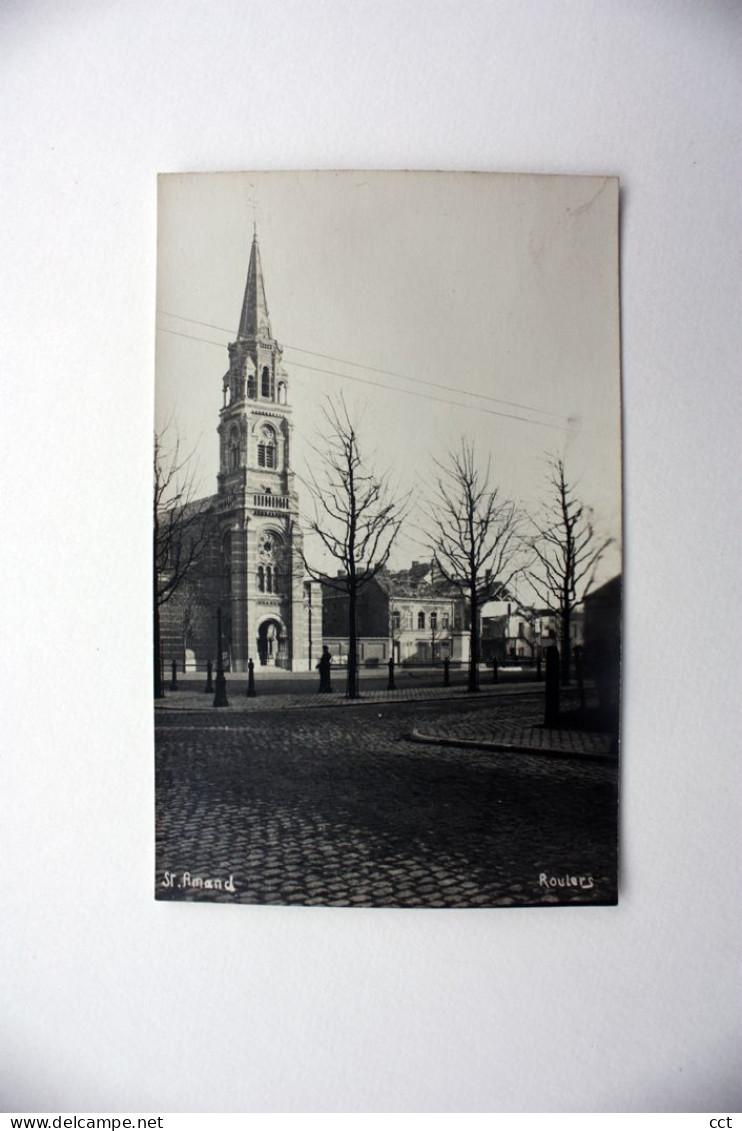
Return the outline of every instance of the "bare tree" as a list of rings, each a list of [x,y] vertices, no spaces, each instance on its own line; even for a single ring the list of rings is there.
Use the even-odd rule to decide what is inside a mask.
[[[571,634],[573,613],[591,586],[597,564],[612,539],[597,541],[590,509],[575,497],[573,486],[568,482],[563,459],[555,455],[548,455],[548,493],[537,516],[531,518],[531,533],[526,542],[533,557],[527,575],[533,590],[544,604],[558,619],[560,642],[560,670],[562,683],[569,684],[571,672]]]
[[[357,614],[359,595],[386,565],[404,515],[405,500],[397,501],[393,498],[387,476],[379,476],[369,467],[360,450],[357,432],[343,399],[339,410],[330,401],[323,411],[327,428],[320,445],[313,446],[322,470],[316,475],[311,471],[306,481],[312,499],[313,513],[306,521],[306,528],[317,537],[324,549],[340,567],[334,576],[311,564],[302,549],[303,564],[310,577],[347,598],[348,626],[348,658],[346,694],[350,698],[358,697]]]
[[[181,456],[179,439],[175,439],[171,445],[166,443],[167,428],[154,436],[153,565],[153,602],[154,692],[157,699],[164,696],[161,661],[161,610],[184,586],[206,555],[211,537],[213,508],[211,499],[194,500],[194,475],[191,455]]]
[[[438,472],[435,494],[428,506],[428,525],[423,537],[443,578],[461,593],[468,605],[470,622],[470,652],[468,686],[470,691],[478,691],[479,640],[480,636],[479,611],[484,603],[506,590],[523,567],[521,516],[516,504],[502,497],[498,488],[491,486],[491,462],[481,474],[476,465],[474,447],[463,439],[460,451],[451,452],[446,463],[435,462]]]

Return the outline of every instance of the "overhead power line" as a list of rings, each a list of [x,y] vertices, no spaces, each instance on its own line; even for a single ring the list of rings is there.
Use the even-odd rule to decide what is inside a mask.
[[[318,367],[310,366],[293,360],[292,365],[341,379],[365,384],[377,389],[408,395],[454,407],[469,409],[475,407],[461,402],[442,398],[421,392],[378,383],[365,378]],[[476,411],[485,414],[557,430],[562,431],[565,426],[483,407],[478,407]],[[224,348],[224,344],[158,326],[159,331],[171,334],[192,340]]]
[[[407,381],[411,383],[429,386],[457,394],[462,394],[478,399],[566,421],[567,417],[563,414],[556,413],[518,402],[514,402],[493,396],[421,378],[412,377],[402,373],[368,365],[332,355],[326,355],[320,352],[284,343],[286,349],[358,368]],[[213,328],[230,335],[237,334],[234,330],[189,318],[162,310],[157,311],[163,315],[209,328]],[[226,343],[210,342],[223,348]],[[291,365],[300,365],[298,361],[290,361]],[[177,331],[170,330],[166,331],[176,335]],[[189,336],[182,333],[183,338]],[[197,338],[193,340],[207,340]]]
[[[295,361],[291,361],[293,366],[368,385],[374,388],[400,393],[455,407],[470,409],[474,407],[460,402],[442,398],[414,390],[395,387],[378,383],[356,375],[344,374],[318,367],[311,366]],[[562,431],[564,426],[523,416],[520,416],[482,407],[478,407],[475,411],[507,419],[515,420],[539,426],[555,429]]]

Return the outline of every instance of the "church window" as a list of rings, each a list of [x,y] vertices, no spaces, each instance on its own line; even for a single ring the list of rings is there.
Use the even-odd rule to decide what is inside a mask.
[[[262,565],[258,567],[258,589],[260,593],[265,592],[265,573],[264,568]]]
[[[240,452],[239,437],[238,429],[234,428],[230,432],[229,438],[228,461],[228,466],[229,470],[235,470],[239,465],[239,456]]]
[[[278,386],[278,403],[284,406],[287,402],[287,387],[285,382],[280,382]]]
[[[225,598],[230,596],[231,590],[231,534],[227,530],[222,541],[222,587]]]
[[[256,399],[256,377],[254,372],[248,370],[247,387],[247,395],[249,399]]]
[[[272,568],[270,565],[266,567],[266,590],[269,594],[273,592]]]
[[[423,611],[419,611],[417,619],[417,626],[418,630],[425,630],[425,614]]]
[[[267,366],[263,368],[261,375],[261,396],[264,398],[270,398],[270,374],[269,369]]]
[[[276,449],[275,434],[273,430],[269,425],[265,425],[261,430],[258,443],[258,466],[262,468],[273,469],[277,467],[276,456]]]

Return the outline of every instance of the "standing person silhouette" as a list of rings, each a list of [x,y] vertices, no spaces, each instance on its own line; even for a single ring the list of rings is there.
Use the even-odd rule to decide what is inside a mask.
[[[319,672],[320,676],[319,693],[328,693],[332,691],[331,682],[331,657],[328,646],[324,645],[322,655],[316,667]]]

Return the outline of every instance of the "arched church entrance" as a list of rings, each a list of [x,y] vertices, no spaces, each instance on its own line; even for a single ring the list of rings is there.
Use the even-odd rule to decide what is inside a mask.
[[[258,632],[258,655],[261,666],[268,667],[287,667],[287,640],[284,628],[280,621],[274,618],[268,618],[260,624]]]

